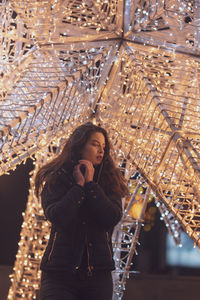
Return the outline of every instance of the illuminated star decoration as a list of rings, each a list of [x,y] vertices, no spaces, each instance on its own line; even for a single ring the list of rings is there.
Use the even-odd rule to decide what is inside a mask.
[[[114,150],[119,162],[125,160],[129,168],[129,176],[135,167],[147,182],[166,211],[175,218],[199,247],[200,220],[199,185],[199,140],[200,111],[199,102],[199,1],[142,1],[120,0],[46,1],[3,1],[0,5],[1,29],[0,54],[1,64],[0,69],[1,101],[0,111],[1,159],[1,174],[5,173],[35,153],[45,153],[48,143],[58,143],[65,133],[66,137],[76,126],[85,121],[94,119],[107,129],[114,146]],[[39,202],[36,206],[36,211],[40,211]]]

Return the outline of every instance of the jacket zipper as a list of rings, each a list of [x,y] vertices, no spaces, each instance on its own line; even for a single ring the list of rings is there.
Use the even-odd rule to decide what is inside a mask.
[[[107,231],[106,233],[106,237],[109,251],[111,259],[111,261],[113,257],[112,254],[111,248],[109,242],[109,235]]]
[[[50,260],[54,247],[57,235],[57,232],[55,232],[54,235],[52,245],[50,252],[48,256],[48,260]]]
[[[87,234],[86,237],[86,247],[87,251],[88,265],[88,276],[92,276],[93,265],[92,267],[90,264],[90,256],[88,247],[88,243]]]

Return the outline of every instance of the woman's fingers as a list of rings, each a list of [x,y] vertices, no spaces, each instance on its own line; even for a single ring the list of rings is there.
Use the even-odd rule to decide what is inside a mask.
[[[93,168],[93,165],[91,161],[87,160],[79,160],[79,163],[82,164],[89,166],[92,166]]]
[[[80,166],[82,165],[79,164],[75,166],[73,170],[73,176],[76,182],[77,183],[81,185],[84,185],[85,181],[85,179],[80,169]]]
[[[94,173],[94,168],[92,162],[88,160],[79,160],[79,164],[74,167],[74,176],[75,180],[77,183],[81,182],[81,184],[84,184],[86,182],[93,181]],[[84,164],[85,168],[84,175],[83,174],[81,171],[81,165],[83,166]],[[84,183],[83,182],[84,179]]]
[[[94,168],[92,162],[88,160],[79,160],[79,162],[80,164],[85,166],[86,168],[84,175],[86,183],[87,182],[92,181],[94,176]]]

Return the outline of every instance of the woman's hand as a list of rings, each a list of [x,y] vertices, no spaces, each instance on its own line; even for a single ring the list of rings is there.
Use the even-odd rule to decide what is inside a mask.
[[[94,174],[95,170],[91,161],[87,160],[79,160],[79,164],[82,165],[86,166],[85,167],[85,171],[84,176],[85,182],[93,181]]]
[[[77,184],[82,185],[80,186],[84,186],[85,182],[85,178],[82,173],[80,169],[81,164],[79,164],[75,166],[73,172],[73,176]]]

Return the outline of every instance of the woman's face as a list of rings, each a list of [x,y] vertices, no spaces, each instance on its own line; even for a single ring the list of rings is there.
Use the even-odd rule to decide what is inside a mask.
[[[105,142],[105,138],[103,134],[100,132],[96,132],[92,134],[87,142],[84,147],[81,158],[87,160],[91,161],[94,164],[92,165],[97,165],[101,163],[104,155]]]

